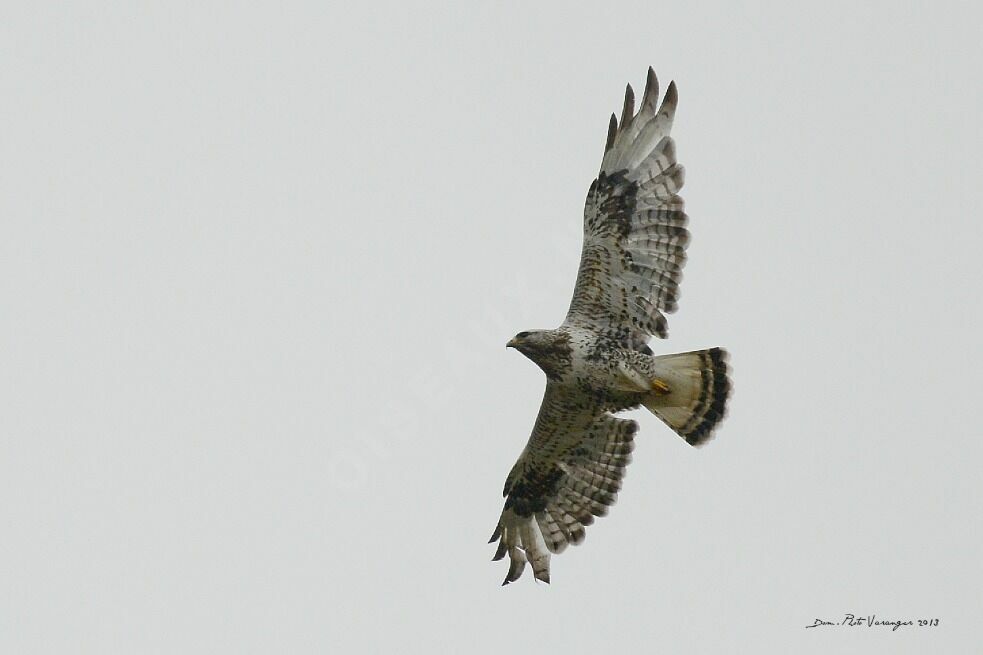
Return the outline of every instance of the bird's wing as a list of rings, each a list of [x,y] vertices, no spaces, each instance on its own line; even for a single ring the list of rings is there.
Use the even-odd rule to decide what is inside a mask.
[[[585,526],[592,524],[595,516],[603,516],[616,499],[626,467],[630,461],[634,435],[638,427],[635,421],[614,418],[608,414],[591,412],[589,399],[583,392],[549,382],[531,438],[507,478],[503,494],[506,498],[504,509],[489,543],[499,541],[494,561],[509,555],[510,566],[503,585],[518,580],[527,561],[531,564],[535,578],[548,583],[550,554],[562,552],[569,543],[578,544],[585,538]]]
[[[677,103],[675,83],[670,83],[662,103],[658,105],[658,80],[650,67],[646,87],[638,113],[634,114],[634,94],[629,84],[620,123],[612,113],[600,174],[589,188],[584,215],[584,239],[580,268],[566,323],[610,331],[627,331],[634,342],[644,344],[651,334],[663,338],[668,334],[665,314],[676,310],[679,284],[689,236],[683,200],[678,194],[684,182],[684,168],[676,162],[674,142],[669,135]]]

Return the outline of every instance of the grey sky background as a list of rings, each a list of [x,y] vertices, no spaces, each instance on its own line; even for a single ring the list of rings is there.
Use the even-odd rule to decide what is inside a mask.
[[[7,653],[639,652],[870,653],[968,652],[981,641],[980,325],[981,85],[980,13],[969,2],[902,8],[896,3],[613,4],[604,8],[557,4],[273,4],[141,3],[5,4],[0,22],[0,217],[0,522],[0,650]],[[553,585],[499,585],[506,569],[486,543],[501,508],[501,483],[529,435],[545,382],[539,369],[503,345],[518,330],[556,326],[565,314],[578,263],[583,199],[600,162],[608,115],[619,109],[625,82],[642,87],[647,65],[680,86],[675,130],[693,236],[680,304],[658,353],[721,345],[731,350],[736,392],[717,440],[696,451],[644,412],[635,457],[617,506],[590,529],[585,543],[553,559]],[[940,618],[937,628],[803,628],[817,618],[840,620],[845,613],[889,619]]]

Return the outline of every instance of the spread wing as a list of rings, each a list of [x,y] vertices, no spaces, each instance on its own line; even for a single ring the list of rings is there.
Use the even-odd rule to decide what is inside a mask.
[[[667,337],[667,323],[664,314],[676,310],[679,284],[689,236],[683,200],[678,194],[684,182],[684,168],[677,163],[673,139],[669,135],[677,103],[675,83],[670,83],[662,104],[658,106],[658,81],[650,67],[645,91],[638,114],[634,114],[634,96],[631,86],[627,87],[621,122],[612,114],[599,176],[589,188],[584,215],[584,240],[580,268],[566,323],[619,332],[626,331],[636,345],[644,345],[650,336]]]
[[[578,544],[585,538],[585,526],[592,524],[595,516],[603,516],[615,501],[634,446],[633,438],[638,426],[634,421],[615,418],[606,413],[597,414],[587,409],[592,403],[583,392],[550,382],[530,439],[508,477],[504,487],[505,506],[490,542],[499,541],[494,561],[509,555],[510,567],[503,585],[517,580],[529,561],[536,579],[549,583],[549,563],[551,553],[561,553],[569,543]]]

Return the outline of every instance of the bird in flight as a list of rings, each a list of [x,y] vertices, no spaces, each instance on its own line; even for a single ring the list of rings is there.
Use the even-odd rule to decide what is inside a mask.
[[[522,331],[507,343],[538,365],[548,377],[544,397],[530,439],[504,482],[505,505],[489,544],[498,541],[495,562],[509,555],[510,565],[503,586],[518,579],[529,562],[535,578],[548,584],[550,556],[584,540],[585,528],[614,503],[631,456],[637,422],[613,416],[618,412],[643,406],[694,447],[705,443],[723,417],[730,388],[725,351],[720,348],[656,356],[647,344],[651,336],[667,337],[666,313],[675,312],[689,234],[683,200],[678,194],[685,178],[670,133],[677,104],[677,88],[672,81],[659,105],[659,84],[651,67],[637,114],[633,89],[628,84],[620,121],[612,113],[599,174],[588,190],[584,215],[584,238],[579,271],[570,307],[563,323],[557,329]]]

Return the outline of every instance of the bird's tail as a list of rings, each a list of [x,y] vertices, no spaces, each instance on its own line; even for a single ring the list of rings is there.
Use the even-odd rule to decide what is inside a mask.
[[[725,409],[730,390],[726,352],[720,348],[653,357],[653,362],[656,379],[664,383],[646,397],[643,404],[690,444],[696,446],[703,444],[711,438],[713,430],[725,415]]]

